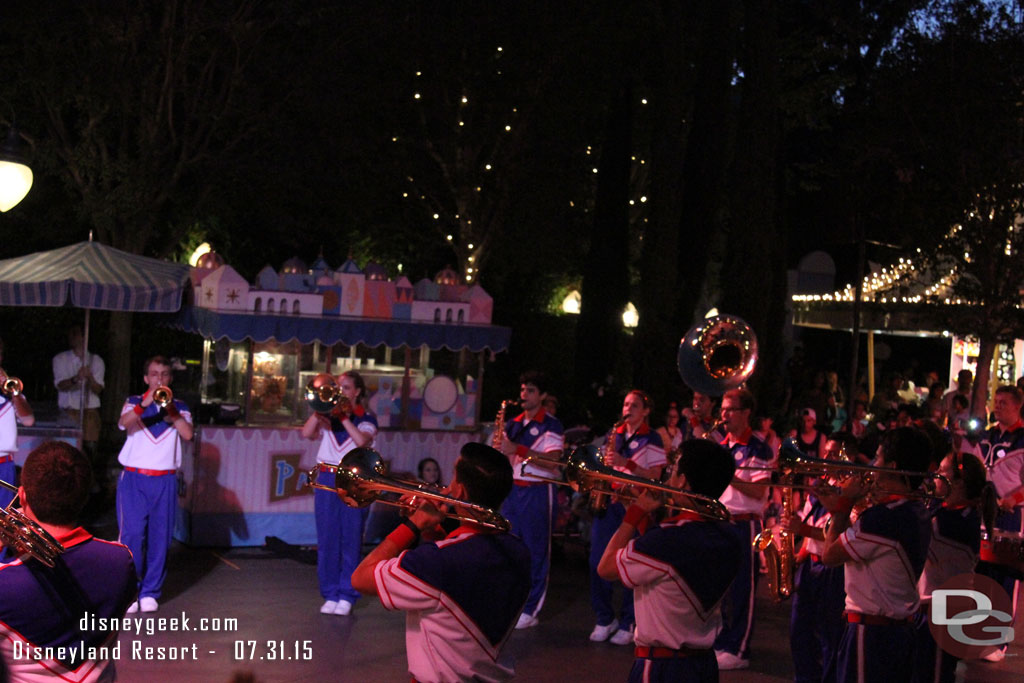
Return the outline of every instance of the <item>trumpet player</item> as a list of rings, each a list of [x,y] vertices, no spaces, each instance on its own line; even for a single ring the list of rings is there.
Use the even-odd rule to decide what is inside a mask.
[[[129,396],[123,406],[117,426],[128,434],[117,459],[124,466],[117,483],[116,506],[119,529],[119,541],[131,549],[139,580],[139,597],[128,609],[128,613],[157,611],[162,585],[166,577],[166,556],[171,544],[176,505],[176,472],[181,463],[183,441],[190,441],[193,436],[192,418],[187,404],[168,395],[173,376],[170,362],[164,356],[155,356],[145,360],[143,380],[147,387],[145,394]],[[160,403],[155,401],[157,393],[165,395]]]
[[[723,624],[718,605],[736,576],[746,550],[727,522],[705,519],[686,509],[637,537],[637,530],[648,525],[650,514],[662,505],[662,500],[647,489],[630,506],[604,551],[598,567],[599,575],[607,580],[619,580],[634,591],[636,620],[634,662],[629,681],[718,682],[718,666],[712,645]],[[735,468],[732,457],[725,448],[706,439],[691,439],[682,442],[680,454],[668,483],[672,487],[714,498],[720,496],[732,478]],[[676,503],[684,503],[679,494],[672,494]]]
[[[350,578],[360,559],[363,533],[369,509],[349,507],[332,491],[317,489],[314,493],[314,507],[318,542],[317,557],[318,582],[321,595],[325,599],[319,613],[348,616],[359,597],[359,592],[352,586]],[[378,428],[377,418],[362,405],[366,395],[365,381],[357,371],[351,370],[339,376],[338,386],[341,392],[335,407],[328,415],[313,412],[302,427],[301,435],[307,439],[321,438],[317,458],[318,462],[329,466],[320,468],[318,483],[333,487],[335,479],[334,467],[339,465],[344,455],[357,448],[372,447]]]
[[[631,390],[623,401],[620,425],[614,428],[608,439],[604,464],[619,471],[655,481],[659,480],[666,462],[666,455],[659,434],[650,428],[648,419],[653,403],[643,391]],[[596,515],[591,524],[590,571],[590,583],[591,603],[598,621],[589,637],[591,641],[600,642],[608,640],[617,645],[627,645],[633,642],[633,629],[635,622],[632,590],[626,587],[623,593],[620,617],[616,621],[613,603],[614,584],[603,577],[597,568],[610,540],[620,527],[626,511],[622,503],[612,499],[604,515]]]
[[[0,479],[14,485],[16,470],[14,455],[17,451],[17,431],[19,423],[27,428],[34,424],[34,414],[23,394],[19,392],[0,392]],[[14,496],[4,488],[0,488],[0,507],[6,507]],[[9,378],[5,371],[0,367],[0,386],[6,385]],[[2,338],[0,341],[0,363],[2,363],[4,347]]]
[[[768,469],[773,465],[773,456],[768,446],[753,433],[750,422],[756,403],[753,395],[745,389],[733,389],[723,394],[721,414],[727,433],[720,443],[731,452],[737,468],[761,468],[737,470],[736,475],[720,499],[732,515],[732,531],[746,550],[737,577],[722,604],[723,626],[715,641],[714,647],[719,668],[725,670],[748,668],[749,664],[749,645],[753,627],[754,591],[758,571],[753,541],[762,528],[762,521],[768,498],[768,487],[750,483],[768,481],[771,475]]]
[[[529,475],[550,476],[550,472],[537,461],[544,460],[557,463],[564,449],[564,430],[560,421],[545,411],[543,404],[548,397],[547,379],[542,372],[528,371],[521,375],[519,399],[523,412],[511,420],[505,421],[502,432],[496,436],[494,444],[509,460],[512,466],[515,485],[503,503],[501,513],[511,524],[511,531],[522,538],[530,552],[531,562],[531,589],[526,604],[516,625],[517,629],[531,628],[539,623],[538,616],[545,600],[551,556],[551,538],[555,507],[555,485],[538,481]]]
[[[413,680],[425,683],[448,681],[503,681],[514,675],[511,668],[500,661],[501,651],[527,601],[531,583],[531,561],[528,549],[517,536],[467,521],[440,543],[424,543],[410,550],[424,531],[435,528],[445,515],[425,499],[410,516],[361,562],[352,575],[352,585],[363,594],[379,596],[385,609],[407,612],[406,641],[408,669]],[[513,488],[513,469],[506,457],[487,445],[471,442],[462,446],[449,490],[453,497],[492,509],[498,508]]]
[[[917,615],[915,624],[916,640],[916,683],[954,683],[958,658],[938,647],[929,627],[928,611],[924,606],[930,603],[932,592],[954,576],[973,573],[978,560],[981,538],[981,519],[979,505],[983,489],[986,484],[986,472],[983,464],[975,455],[964,453],[948,453],[941,461],[938,472],[950,482],[950,491],[932,518],[932,536],[924,569],[918,583],[922,606]]]
[[[913,673],[914,636],[912,620],[919,607],[918,580],[924,567],[931,535],[930,519],[921,501],[913,496],[931,460],[932,444],[922,431],[910,427],[900,427],[887,432],[879,448],[875,464],[881,471],[876,484],[887,492],[886,496],[863,511],[853,524],[850,517],[854,504],[868,493],[869,486],[862,477],[852,477],[843,484],[841,496],[827,505],[833,510],[831,523],[826,534],[822,560],[829,566],[844,565],[847,623],[835,657],[827,664],[823,680],[841,683],[857,681],[910,681]],[[922,476],[884,474],[885,468],[922,472]]]

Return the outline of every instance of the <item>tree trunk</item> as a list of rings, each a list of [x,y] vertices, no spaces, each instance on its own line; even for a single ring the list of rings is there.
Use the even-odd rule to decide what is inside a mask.
[[[614,375],[622,344],[622,313],[629,297],[628,200],[632,145],[632,89],[626,86],[616,94],[610,110],[606,137],[602,146],[592,238],[585,263],[581,288],[582,302],[577,331],[577,387],[585,396],[589,387],[605,383],[606,378]]]
[[[106,425],[116,424],[125,399],[141,382],[142,373],[141,368],[131,368],[131,338],[133,314],[129,312],[111,312],[109,330],[103,331],[108,337],[107,347],[108,351],[106,382],[104,390],[104,400],[102,406],[102,418]]]
[[[977,370],[973,388],[973,395],[971,401],[971,415],[987,422],[989,385],[991,374],[991,367],[997,345],[996,341],[990,338],[982,336],[979,343],[979,354],[977,362]]]

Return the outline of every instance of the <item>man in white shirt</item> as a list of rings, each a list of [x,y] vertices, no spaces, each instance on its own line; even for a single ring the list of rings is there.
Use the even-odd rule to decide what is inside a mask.
[[[95,482],[102,486],[106,481],[106,463],[102,461],[97,448],[100,430],[100,394],[103,390],[105,367],[103,359],[92,352],[86,356],[83,329],[78,325],[74,325],[68,330],[69,349],[57,354],[52,361],[54,384],[58,391],[58,406],[67,418],[75,425],[80,425],[82,399],[84,395],[86,409],[84,415],[83,438],[84,451],[92,463]]]

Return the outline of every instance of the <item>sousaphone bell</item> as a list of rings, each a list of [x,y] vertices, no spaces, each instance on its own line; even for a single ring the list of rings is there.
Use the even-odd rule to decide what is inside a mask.
[[[678,370],[685,384],[694,391],[710,396],[719,396],[744,384],[754,372],[758,357],[758,344],[756,336],[751,327],[739,317],[730,315],[717,315],[703,320],[688,331],[680,343],[677,358]]]

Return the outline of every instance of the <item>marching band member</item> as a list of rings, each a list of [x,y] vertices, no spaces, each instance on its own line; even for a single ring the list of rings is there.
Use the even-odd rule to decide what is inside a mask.
[[[715,423],[714,416],[714,401],[713,397],[694,391],[690,408],[683,408],[682,415],[686,418],[684,438],[715,438],[710,434]]]
[[[887,492],[881,501],[869,507],[851,524],[850,514],[855,502],[869,493],[861,477],[850,478],[843,486],[841,496],[828,506],[833,509],[832,520],[826,535],[822,560],[829,566],[845,565],[845,582],[847,623],[838,651],[826,667],[824,682],[912,680],[914,640],[912,620],[920,604],[917,583],[924,566],[930,537],[930,520],[923,504],[909,496],[920,485],[920,477],[879,473],[875,482]],[[876,467],[925,472],[931,459],[931,443],[923,433],[912,427],[898,427],[885,434],[875,462]]]
[[[718,667],[712,646],[722,624],[718,605],[736,575],[746,550],[726,522],[707,520],[692,512],[683,511],[636,538],[638,527],[644,526],[650,513],[662,505],[661,498],[644,491],[630,507],[602,555],[598,569],[600,575],[607,580],[620,580],[635,592],[636,630],[635,658],[629,681],[718,682]],[[732,479],[735,467],[730,454],[721,446],[703,438],[683,441],[680,455],[668,485],[717,499]]]
[[[193,436],[192,418],[187,404],[175,398],[163,408],[154,402],[154,392],[161,387],[169,387],[173,377],[170,363],[164,356],[154,356],[144,363],[144,380],[148,389],[142,396],[129,396],[123,406],[118,426],[128,434],[118,457],[123,469],[117,484],[116,505],[120,534],[119,540],[131,550],[139,578],[139,599],[128,608],[128,613],[157,611],[163,582],[166,577],[165,562],[172,540],[176,504],[176,472],[181,463],[182,451],[181,441],[191,440]]]
[[[737,577],[722,603],[723,628],[715,640],[714,648],[719,668],[725,670],[748,668],[749,664],[749,646],[753,625],[754,595],[756,578],[758,572],[753,539],[761,531],[763,514],[768,501],[768,487],[749,483],[768,481],[771,475],[767,470],[738,470],[734,478],[721,497],[721,501],[732,515],[731,529],[746,550]],[[746,467],[770,468],[773,463],[773,457],[767,445],[753,434],[750,422],[756,403],[753,395],[745,389],[734,389],[725,393],[722,400],[721,412],[727,433],[720,443],[730,451],[737,468]]]
[[[995,528],[1018,533],[1024,532],[1024,457],[1024,423],[1021,419],[1022,391],[1014,385],[1003,385],[996,389],[993,410],[997,423],[985,432],[977,447],[966,448],[968,440],[964,439],[965,449],[982,458],[999,498],[999,514],[996,519]],[[1002,567],[983,562],[978,568],[978,572],[988,576],[1003,586],[1012,599],[1014,621],[1010,625],[1016,622],[1020,583]],[[991,661],[1002,661],[1008,645],[1004,645],[985,658]]]
[[[598,570],[599,563],[609,541],[619,528],[625,515],[625,505],[613,499],[608,503],[606,513],[594,517],[591,527],[591,543],[589,560],[591,603],[598,621],[589,637],[591,641],[600,642],[610,639],[613,644],[624,645],[633,642],[634,615],[632,590],[626,588],[623,595],[620,619],[616,620],[613,599],[614,584],[601,576]],[[610,435],[604,463],[618,471],[647,479],[659,480],[667,458],[660,437],[649,426],[648,419],[652,406],[650,398],[643,391],[633,390],[626,395],[623,403],[621,424]]]
[[[527,371],[520,376],[520,401],[523,412],[505,424],[496,446],[509,460],[512,466],[515,486],[504,501],[501,512],[512,525],[511,531],[523,539],[530,552],[531,562],[531,590],[525,607],[516,625],[517,629],[533,627],[539,623],[538,616],[546,596],[551,556],[551,539],[555,508],[555,484],[537,481],[529,476],[551,477],[550,469],[536,463],[523,464],[526,458],[544,458],[559,461],[564,447],[563,426],[559,420],[545,411],[543,403],[548,396],[547,378],[538,371]]]
[[[531,584],[531,562],[527,546],[516,536],[466,522],[440,542],[423,544],[409,551],[422,532],[435,527],[445,517],[431,502],[426,501],[359,564],[352,576],[352,585],[363,594],[378,595],[385,609],[406,611],[406,643],[409,672],[415,682],[426,683],[456,681],[496,681],[510,679],[514,671],[499,661],[500,653],[526,603]],[[512,467],[506,457],[491,447],[473,442],[464,445],[456,462],[450,492],[454,497],[496,510],[513,487]]]
[[[320,608],[320,613],[348,616],[360,595],[350,582],[350,578],[361,557],[362,539],[369,508],[354,508],[347,505],[334,492],[317,488],[314,493],[314,507],[318,539],[317,566],[320,592],[325,601]],[[348,401],[348,411],[341,409],[341,402],[328,416],[314,411],[304,424],[301,431],[301,437],[312,440],[322,436],[317,457],[319,463],[336,467],[347,453],[357,448],[372,447],[378,428],[376,417],[362,406],[366,393],[366,383],[357,371],[349,370],[338,378],[339,393]],[[330,468],[319,468],[318,483],[333,489],[335,484],[335,472]]]
[[[15,485],[16,466],[14,460],[14,455],[17,451],[17,428],[19,423],[26,427],[34,425],[34,414],[23,394],[11,395],[0,392],[0,479],[10,484]],[[0,507],[6,507],[15,495],[4,488],[0,488]],[[0,386],[8,380],[6,372],[0,367]],[[0,338],[0,362],[2,362],[4,349],[3,340]]]
[[[64,548],[52,569],[34,560],[20,560],[5,550],[0,555],[0,680],[9,680],[3,676],[5,663],[11,682],[72,681],[83,683],[116,679],[113,649],[116,645],[117,630],[82,628],[88,614],[103,621],[121,618],[136,596],[137,578],[131,554],[126,546],[95,538],[76,522],[89,497],[92,478],[91,464],[79,450],[63,442],[48,441],[35,448],[25,460],[19,492],[23,514],[53,536]]]
[[[843,566],[826,566],[822,561],[825,535],[824,530],[831,516],[823,501],[813,492],[806,496],[802,509],[789,520],[782,520],[782,528],[790,533],[803,537],[803,543],[796,556],[795,591],[792,597],[790,628],[790,647],[794,664],[794,682],[799,683],[820,682],[824,667],[836,650],[843,632],[843,614],[845,599]],[[854,439],[848,433],[833,433],[824,444],[825,459],[838,460],[845,444]]]
[[[924,568],[918,584],[922,604],[915,623],[917,652],[916,657],[915,683],[953,683],[958,658],[938,647],[929,628],[927,606],[931,600],[931,592],[956,575],[972,573],[977,563],[981,537],[981,518],[978,506],[986,480],[986,471],[981,461],[973,454],[951,453],[942,459],[938,472],[950,482],[951,489],[932,518],[932,535]]]

